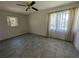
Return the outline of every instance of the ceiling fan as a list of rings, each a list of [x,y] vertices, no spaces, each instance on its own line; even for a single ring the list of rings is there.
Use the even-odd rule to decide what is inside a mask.
[[[38,9],[32,6],[37,2],[33,1],[31,3],[27,3],[27,1],[25,5],[23,4],[17,4],[15,5],[27,7],[26,10],[27,11],[31,8],[36,11],[38,11]]]

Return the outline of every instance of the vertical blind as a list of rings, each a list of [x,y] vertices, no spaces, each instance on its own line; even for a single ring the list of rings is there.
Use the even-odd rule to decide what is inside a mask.
[[[50,14],[50,19],[49,30],[57,31],[61,32],[62,31],[66,32],[67,30],[68,22],[69,14],[69,10],[67,10],[65,11],[53,13]]]

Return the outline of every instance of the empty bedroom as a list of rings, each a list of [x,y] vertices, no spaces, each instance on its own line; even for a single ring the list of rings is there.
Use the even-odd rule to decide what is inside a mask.
[[[79,58],[79,1],[0,1],[0,58]]]

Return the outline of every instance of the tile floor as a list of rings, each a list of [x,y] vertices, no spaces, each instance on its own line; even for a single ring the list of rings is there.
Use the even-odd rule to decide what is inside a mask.
[[[0,41],[0,58],[78,58],[79,56],[79,52],[74,48],[73,44],[65,41],[54,39],[50,38],[46,38],[41,36],[30,34],[26,34],[13,38],[11,38],[6,40]]]

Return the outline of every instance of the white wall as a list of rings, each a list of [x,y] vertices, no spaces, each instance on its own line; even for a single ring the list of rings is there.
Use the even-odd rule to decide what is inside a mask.
[[[0,40],[1,40],[13,37],[19,35],[29,32],[28,31],[27,23],[29,22],[27,22],[28,18],[28,16],[23,15],[9,12],[4,11],[0,11]],[[7,16],[13,16],[18,17],[19,22],[19,26],[14,28],[8,26],[7,21]]]
[[[64,9],[71,8],[77,6],[79,6],[79,2],[75,3],[71,3],[73,4],[64,5],[59,7],[57,7],[50,9],[37,12],[30,15],[29,16],[29,28],[30,26],[29,31],[31,33],[33,33],[45,36],[47,35],[47,30],[49,21],[48,14],[52,12]],[[61,37],[60,34],[57,36]]]
[[[30,31],[29,29],[30,33],[33,33],[41,35],[45,35],[47,31],[47,22],[48,18],[47,20],[48,16],[46,13],[42,12],[37,12],[39,13],[35,13],[29,16],[29,25]]]

